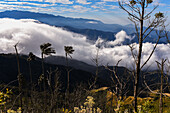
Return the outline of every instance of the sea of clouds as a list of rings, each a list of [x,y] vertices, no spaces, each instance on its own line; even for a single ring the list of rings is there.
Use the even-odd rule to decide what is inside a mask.
[[[38,21],[30,19],[24,19],[18,20],[6,18],[2,18],[4,19],[0,19],[0,53],[15,53],[14,46],[15,44],[19,42],[18,47],[19,53],[26,54],[30,53],[28,52],[33,52],[35,55],[40,56],[40,45],[47,42],[51,43],[53,48],[57,51],[55,55],[63,56],[65,55],[64,50],[64,46],[73,46],[75,53],[71,56],[75,59],[86,62],[86,63],[93,64],[92,59],[95,58],[97,51],[97,47],[100,43],[99,56],[99,60],[101,65],[107,65],[105,64],[114,65],[116,64],[118,60],[122,59],[122,60],[119,65],[124,66],[129,68],[133,68],[134,66],[134,60],[131,54],[130,46],[126,45],[119,45],[125,41],[125,39],[129,39],[130,40],[134,38],[127,35],[125,31],[122,30],[115,35],[116,39],[117,40],[111,41],[105,41],[99,38],[95,43],[91,43],[85,36],[67,31],[62,28],[51,26],[44,24],[38,22]],[[155,61],[161,61],[162,58],[166,58],[170,59],[170,45],[168,44],[158,44],[158,45],[154,53],[151,58],[147,64],[144,68],[148,68],[152,70],[157,68]],[[149,43],[144,43],[143,46],[143,53],[141,62],[144,63],[150,54],[155,44]],[[135,49],[133,53],[137,54],[137,49]],[[139,45],[134,43],[135,47],[139,47],[137,46]],[[102,43],[104,43],[105,46],[102,46]]]

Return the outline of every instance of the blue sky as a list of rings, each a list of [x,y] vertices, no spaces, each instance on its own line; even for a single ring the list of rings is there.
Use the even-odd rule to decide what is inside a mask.
[[[111,24],[113,23],[125,25],[130,23],[130,22],[127,18],[128,16],[124,11],[120,9],[118,5],[117,0],[0,0],[0,11],[11,10],[23,10],[35,12],[49,13],[50,14],[59,15],[68,17],[83,18],[87,18],[101,20],[102,22]],[[153,4],[151,5],[150,9],[155,5],[159,3],[159,6],[155,12],[155,13],[159,11],[164,12],[168,18],[167,22],[170,23],[170,18],[169,20],[170,12],[170,0],[154,0]],[[126,1],[128,0],[124,0]]]

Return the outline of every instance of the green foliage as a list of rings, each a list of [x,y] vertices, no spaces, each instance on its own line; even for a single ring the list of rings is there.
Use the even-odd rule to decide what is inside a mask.
[[[158,13],[157,14],[156,12],[155,17],[159,19],[160,18],[164,18],[164,14],[160,12]]]
[[[29,56],[27,59],[27,61],[30,61],[35,60],[36,57],[35,56],[31,51],[28,56]]]
[[[51,44],[49,43],[45,43],[41,45],[40,44],[40,48],[42,52],[42,54],[48,55],[55,54],[55,51],[52,47],[51,49]]]
[[[41,86],[36,84],[36,82],[34,86],[32,82],[33,90],[29,92],[29,88],[27,88],[23,87],[23,95],[21,99],[22,100],[23,100],[22,106],[22,110],[25,112],[40,112],[53,113],[53,111],[59,113],[70,113],[74,111],[76,113],[101,113],[101,112],[105,113],[109,112],[128,113],[133,111],[132,101],[135,99],[131,97],[133,96],[123,97],[124,98],[116,97],[120,99],[115,99],[115,95],[112,93],[108,93],[108,87],[98,88],[100,89],[94,89],[90,91],[84,86],[82,86],[79,88],[72,89],[75,90],[69,94],[68,104],[65,104],[65,93],[64,93],[60,90],[60,86],[58,84],[58,77],[55,81],[55,87],[51,86],[52,82],[53,76],[52,78],[53,69],[49,71],[48,72],[49,76],[48,74],[46,78],[45,77],[42,73],[38,80],[38,84],[39,84],[44,80],[48,80],[48,81],[50,85],[46,88],[47,90],[43,92],[39,89],[43,88]],[[18,90],[16,90],[15,96],[12,91],[7,88],[4,92],[0,91],[0,108],[2,112],[13,113],[21,113],[21,109],[20,105],[18,105],[21,101],[16,99],[19,98],[20,94],[18,94]],[[150,94],[150,98],[138,98],[138,112],[143,113],[153,113],[157,112],[158,106],[153,103],[158,103],[159,98],[155,98],[159,95],[153,95],[152,97]],[[55,53],[54,49],[50,47],[52,45],[49,43],[47,43],[40,46],[40,47],[42,51],[42,55],[49,55],[53,53]],[[65,51],[67,56],[68,55],[73,54],[74,51],[72,46],[64,46]],[[169,111],[169,110],[168,106],[170,105],[170,98],[168,101],[164,102],[164,109],[165,113]],[[35,55],[31,52],[30,51],[27,61],[31,61],[35,59]],[[154,15],[157,16],[155,17],[159,18],[163,17],[163,13],[158,12],[160,13]],[[57,76],[59,76],[58,75],[57,71],[54,71]],[[137,3],[133,0],[132,0],[135,5]],[[11,100],[14,104],[12,103],[10,104]],[[42,108],[46,106],[46,109]],[[88,95],[93,95],[91,96],[86,96]],[[44,88],[46,85],[45,83]],[[44,100],[45,97],[45,102]],[[46,102],[45,104],[43,103]],[[79,107],[74,107],[77,106]]]
[[[147,0],[147,4],[149,4],[153,2],[153,0]]]
[[[132,1],[129,1],[132,6],[133,6],[137,3],[136,2],[135,0],[130,0]]]
[[[142,113],[152,113],[156,112],[154,108],[154,104],[153,106],[152,101],[147,100],[143,105],[139,105],[138,108],[139,112]]]
[[[72,46],[64,46],[64,51],[65,49],[66,57],[68,55],[72,58],[70,54],[73,54],[74,50]]]

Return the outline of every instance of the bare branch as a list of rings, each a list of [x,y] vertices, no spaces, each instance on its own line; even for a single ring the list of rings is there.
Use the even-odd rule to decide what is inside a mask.
[[[137,65],[136,57],[135,56],[133,52],[134,48],[134,45],[131,46],[130,44],[129,46],[131,50],[131,54],[133,58],[136,65]]]
[[[122,4],[121,4],[119,0],[119,5],[121,9],[122,9],[130,15],[128,16],[131,16],[137,19],[138,20],[140,20],[140,18],[139,18],[135,15],[134,14],[129,12],[128,10],[124,8]]]
[[[155,11],[155,8],[156,10],[159,5],[158,5],[156,6],[145,16],[144,15],[144,20],[146,17],[146,19],[150,18],[150,14],[154,13],[152,12]]]
[[[156,48],[160,38],[159,37],[153,49],[148,58],[143,64],[141,67],[141,70],[143,68],[150,59],[154,52]]]

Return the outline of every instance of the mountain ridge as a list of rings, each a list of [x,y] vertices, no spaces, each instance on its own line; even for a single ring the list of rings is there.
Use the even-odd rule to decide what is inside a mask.
[[[59,26],[61,27],[66,26],[70,26],[75,28],[84,29],[94,29],[109,32],[117,32],[121,30],[123,30],[123,26],[118,24],[105,24],[102,22],[98,20],[90,19],[79,18],[75,18],[59,16],[60,15],[56,16],[51,14],[42,13],[38,13],[26,11],[10,10],[12,11],[8,11],[0,12],[0,18],[4,18],[4,17],[8,18],[21,19],[37,19],[42,22],[51,25]],[[90,23],[90,21],[93,21],[98,23],[99,24]],[[61,19],[62,17],[62,21]],[[101,26],[102,24],[102,28]]]
[[[52,26],[61,27],[69,31],[76,33],[81,34],[85,36],[89,39],[92,40],[97,40],[99,36],[100,37],[106,40],[115,40],[115,34],[121,31],[122,30],[124,30],[127,34],[128,35],[132,37],[135,35],[135,29],[133,25],[131,24],[126,25],[124,26],[117,24],[106,24],[98,20],[90,19],[79,18],[75,18],[59,16],[60,15],[56,16],[51,14],[42,13],[38,13],[26,11],[10,10],[8,11],[0,12],[0,18],[5,18],[24,19],[33,19],[37,20],[42,23],[47,24]],[[144,42],[147,42],[156,43],[158,36],[157,37],[156,33],[151,33],[149,36]],[[130,43],[138,43],[138,37],[137,39],[136,35],[134,39],[130,41]],[[163,38],[161,38],[159,42],[160,43],[167,43],[167,40]],[[128,41],[128,42],[123,43],[125,44],[129,43],[129,40],[125,40]],[[168,37],[170,37],[169,34]]]

